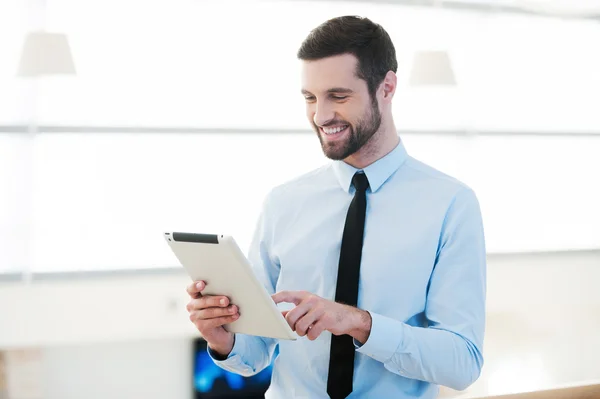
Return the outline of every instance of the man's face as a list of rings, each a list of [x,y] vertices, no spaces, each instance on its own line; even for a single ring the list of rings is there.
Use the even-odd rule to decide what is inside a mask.
[[[318,135],[323,151],[327,157],[336,160],[342,160],[355,153],[376,133],[381,124],[381,115],[376,99],[371,99],[366,82],[356,76],[357,60],[355,56],[347,54],[311,61],[303,61],[302,84],[302,93],[306,100],[306,106],[307,116]]]

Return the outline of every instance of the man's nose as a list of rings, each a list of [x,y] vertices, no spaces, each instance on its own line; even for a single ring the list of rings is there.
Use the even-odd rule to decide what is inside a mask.
[[[327,123],[335,118],[335,113],[332,107],[324,102],[319,103],[321,104],[317,103],[316,107],[316,111],[313,118],[314,123],[318,126],[323,126],[327,124]]]

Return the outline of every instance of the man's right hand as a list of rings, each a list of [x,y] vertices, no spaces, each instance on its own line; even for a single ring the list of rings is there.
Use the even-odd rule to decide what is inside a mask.
[[[206,285],[204,281],[197,281],[187,287],[187,291],[192,300],[187,304],[187,309],[190,314],[190,319],[194,324],[202,336],[207,342],[209,347],[223,357],[227,357],[233,348],[234,340],[234,334],[223,329],[223,325],[233,322],[239,318],[239,311],[237,306],[230,304],[229,298],[222,296],[214,296],[202,295],[201,292],[205,289]]]

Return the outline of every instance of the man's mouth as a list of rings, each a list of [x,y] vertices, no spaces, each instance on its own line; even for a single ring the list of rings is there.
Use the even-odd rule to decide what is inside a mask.
[[[338,125],[340,126],[328,127],[320,127],[320,129],[324,134],[326,136],[329,138],[334,138],[338,137],[342,135],[348,130],[349,126],[350,125]]]

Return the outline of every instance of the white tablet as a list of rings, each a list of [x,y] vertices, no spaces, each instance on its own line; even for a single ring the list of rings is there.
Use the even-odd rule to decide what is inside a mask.
[[[193,281],[206,281],[206,287],[202,294],[211,295],[223,295],[228,297],[231,303],[238,306],[240,315],[239,319],[224,326],[226,330],[231,332],[266,337],[293,340],[299,336],[291,329],[267,291],[254,274],[249,262],[231,236],[224,235],[175,232],[167,232],[164,237],[174,253]]]

